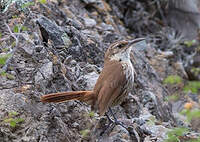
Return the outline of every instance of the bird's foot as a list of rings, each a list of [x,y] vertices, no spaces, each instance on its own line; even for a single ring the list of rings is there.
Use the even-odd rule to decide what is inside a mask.
[[[114,129],[116,125],[119,125],[126,129],[129,127],[127,127],[123,124],[124,123],[118,120],[114,117],[114,119],[111,119],[107,113],[105,114],[107,117],[108,123],[104,128],[100,135],[107,134],[108,134]]]
[[[128,128],[123,122],[116,119],[116,120],[112,122],[116,125],[119,125],[126,129]]]

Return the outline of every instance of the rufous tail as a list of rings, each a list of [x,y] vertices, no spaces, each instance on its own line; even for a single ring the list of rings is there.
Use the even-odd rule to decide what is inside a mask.
[[[78,100],[83,102],[87,102],[86,103],[91,105],[93,102],[93,91],[71,91],[67,92],[61,92],[49,94],[43,96],[42,95],[40,99],[42,102],[46,102],[50,103],[51,102],[56,103],[63,102],[71,100]]]

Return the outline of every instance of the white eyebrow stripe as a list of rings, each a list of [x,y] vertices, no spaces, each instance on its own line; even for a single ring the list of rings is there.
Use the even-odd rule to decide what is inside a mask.
[[[121,44],[125,44],[129,41],[124,40],[120,42],[113,43],[113,45],[111,45],[111,48],[118,46]]]

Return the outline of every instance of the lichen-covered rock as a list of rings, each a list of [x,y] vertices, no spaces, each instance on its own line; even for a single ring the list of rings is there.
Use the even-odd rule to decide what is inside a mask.
[[[0,41],[0,53],[10,51],[12,54],[9,63],[6,63],[6,75],[1,69],[0,74],[0,141],[5,142],[17,142],[21,141],[30,142],[63,142],[98,141],[102,142],[117,141],[131,142],[140,140],[145,142],[154,141],[163,141],[167,137],[167,133],[170,127],[179,124],[183,124],[184,119],[180,118],[177,107],[182,104],[184,100],[172,104],[163,100],[170,94],[163,84],[163,79],[168,75],[172,73],[180,74],[182,77],[186,77],[188,72],[185,72],[185,63],[179,62],[189,59],[182,53],[190,54],[196,52],[197,43],[190,48],[186,47],[189,44],[179,44],[180,40],[176,38],[174,29],[167,30],[159,18],[159,13],[156,9],[156,5],[152,4],[153,0],[148,1],[126,0],[117,1],[111,0],[107,1],[101,0],[75,0],[70,1],[49,2],[46,4],[41,4],[37,3],[33,6],[28,7],[28,16],[14,7],[8,10],[4,15],[0,15],[0,19],[9,19],[0,21]],[[147,41],[140,42],[131,52],[131,60],[135,69],[135,76],[134,87],[131,92],[121,104],[112,108],[115,115],[124,125],[128,127],[127,129],[119,125],[105,130],[109,122],[105,116],[99,117],[96,112],[91,112],[91,108],[87,104],[76,101],[72,101],[56,104],[44,104],[40,102],[40,97],[45,94],[63,91],[92,90],[103,67],[104,54],[109,45],[117,40],[126,39],[130,39],[147,36]],[[28,31],[19,31],[23,33],[12,33],[16,23],[24,23],[18,20],[25,20],[24,26],[28,27]],[[187,66],[191,67],[198,67],[198,53],[192,56],[193,62]],[[192,124],[193,130],[200,131],[196,126],[199,126],[198,120],[194,120]],[[15,20],[14,15],[18,15]],[[194,102],[198,105],[198,100]],[[16,40],[18,43],[15,48]],[[11,51],[14,47],[15,51]],[[7,44],[9,48],[6,49]]]

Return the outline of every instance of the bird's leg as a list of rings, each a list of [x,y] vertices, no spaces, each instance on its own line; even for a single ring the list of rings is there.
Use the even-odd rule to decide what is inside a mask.
[[[114,122],[112,121],[112,123],[114,123],[115,125],[119,125],[122,126],[123,128],[127,129],[127,127],[126,126],[124,126],[124,124],[118,120],[117,119],[112,111],[112,109],[109,107],[108,111],[110,111],[111,115],[113,116],[114,119]],[[110,119],[110,118],[109,118]],[[110,121],[110,120],[109,121]]]
[[[109,126],[112,122],[113,124],[113,121],[106,112],[105,114],[109,122]]]
[[[107,133],[112,130],[115,126],[115,125],[114,121],[111,119],[107,113],[105,113],[105,115],[107,118],[109,122],[107,126],[105,127],[103,132],[100,133],[100,137],[101,136],[105,133]],[[112,125],[113,123],[114,125]]]
[[[107,111],[105,114],[105,115],[107,118],[109,122],[107,126],[105,127],[104,132],[103,132],[99,135],[102,135],[107,132],[111,130],[117,125],[119,125],[126,129],[127,129],[127,127],[123,125],[123,123],[117,120],[117,119],[112,111],[110,107],[109,107],[108,111],[109,111],[113,118],[114,119],[111,119]]]
[[[112,125],[110,124],[115,124],[115,123],[106,112],[105,114],[109,122],[108,125],[107,125],[105,130],[106,130]]]

